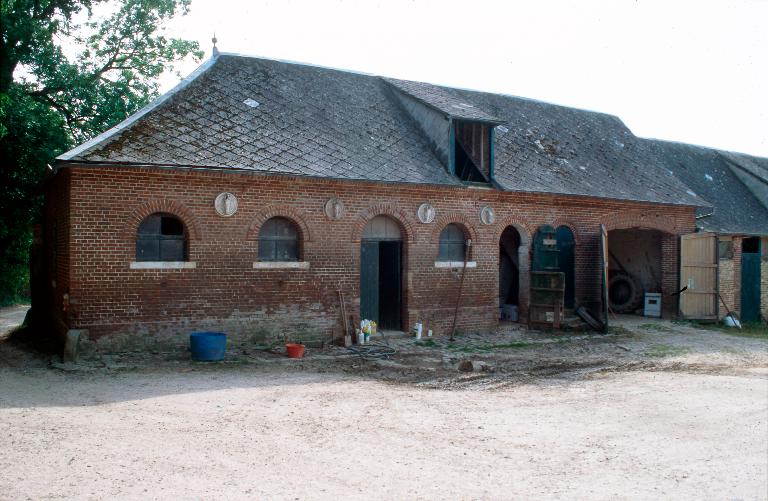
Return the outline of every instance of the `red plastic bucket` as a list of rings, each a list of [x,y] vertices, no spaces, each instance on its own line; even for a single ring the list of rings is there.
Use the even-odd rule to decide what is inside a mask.
[[[304,356],[305,346],[302,344],[288,343],[284,346],[286,346],[286,353],[289,358],[301,358]]]

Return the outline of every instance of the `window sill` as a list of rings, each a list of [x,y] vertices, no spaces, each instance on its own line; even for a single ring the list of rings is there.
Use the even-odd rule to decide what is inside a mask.
[[[135,261],[130,263],[130,269],[142,270],[165,269],[196,269],[196,262],[192,262],[186,261],[182,262],[176,261]]]
[[[259,261],[253,263],[253,268],[256,269],[309,269],[311,264],[307,261]]]
[[[436,261],[434,265],[436,269],[437,268],[464,268],[464,261]],[[476,261],[467,261],[466,266],[468,268],[476,268],[477,266]]]

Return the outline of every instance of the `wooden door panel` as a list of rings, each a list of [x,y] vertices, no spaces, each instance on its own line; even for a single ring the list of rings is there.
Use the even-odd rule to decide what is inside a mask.
[[[680,313],[683,318],[692,319],[718,319],[718,269],[717,234],[708,232],[683,235],[680,242],[680,289],[686,288],[680,295]]]

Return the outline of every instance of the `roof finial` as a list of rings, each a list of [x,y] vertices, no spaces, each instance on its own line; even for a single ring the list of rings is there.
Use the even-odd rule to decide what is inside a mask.
[[[212,54],[214,57],[219,55],[219,51],[217,47],[216,46],[217,41],[218,41],[214,32],[212,40],[211,40],[213,44]]]

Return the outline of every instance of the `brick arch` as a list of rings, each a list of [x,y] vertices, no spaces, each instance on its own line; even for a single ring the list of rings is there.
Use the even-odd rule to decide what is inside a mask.
[[[601,222],[605,227],[607,231],[622,229],[636,228],[657,230],[673,235],[678,233],[678,229],[675,224],[673,219],[667,216],[662,211],[630,212],[615,212],[603,218]]]
[[[407,215],[404,210],[398,208],[391,204],[378,204],[365,209],[358,214],[352,230],[351,238],[352,242],[361,242],[362,233],[367,223],[376,216],[382,215],[390,217],[399,223],[401,229],[404,234],[404,240],[410,242],[414,242],[414,224]]]
[[[295,223],[299,231],[300,241],[305,242],[311,241],[311,234],[308,226],[302,213],[292,206],[284,205],[272,205],[263,208],[254,215],[253,221],[248,229],[246,236],[246,240],[253,240],[257,239],[262,225],[268,220],[274,217],[282,217],[290,220]]]
[[[574,242],[577,246],[580,242],[580,235],[579,231],[576,226],[572,223],[566,220],[556,219],[551,225],[557,230],[559,227],[564,226],[570,229],[574,238]]]
[[[512,217],[498,220],[496,224],[496,230],[494,233],[494,237],[496,242],[500,241],[502,235],[508,226],[512,226],[516,229],[520,237],[520,246],[523,247],[529,246],[532,240],[532,233],[528,223],[517,217]]]
[[[431,243],[439,243],[439,236],[443,230],[447,225],[455,223],[460,225],[464,231],[465,237],[470,239],[474,242],[478,242],[478,236],[477,231],[470,218],[463,214],[454,212],[450,212],[438,217],[434,222],[434,226],[431,237]]]
[[[194,241],[201,239],[199,225],[190,209],[178,201],[166,199],[157,199],[144,203],[139,207],[128,217],[126,230],[124,234],[134,238],[142,221],[148,216],[155,213],[167,213],[178,217],[184,225],[187,231],[189,240]]]

